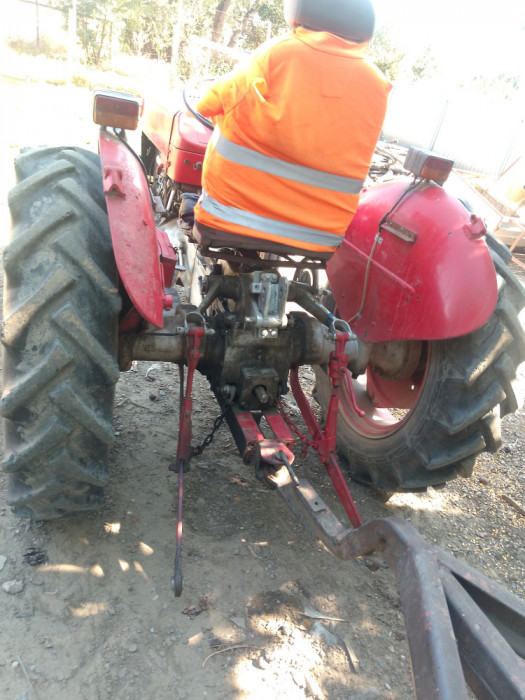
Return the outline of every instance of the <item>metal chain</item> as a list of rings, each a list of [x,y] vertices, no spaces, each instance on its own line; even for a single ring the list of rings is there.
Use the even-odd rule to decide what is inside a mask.
[[[285,412],[282,403],[279,399],[276,399],[276,404],[283,418],[292,432],[296,434],[303,445],[303,447],[300,454],[303,459],[306,456],[308,448],[311,447],[317,451],[317,444],[305,435],[301,433],[299,429],[291,419]]]
[[[230,401],[224,408],[220,415],[215,419],[212,430],[210,432],[204,439],[202,443],[198,446],[193,448],[192,455],[195,456],[200,456],[207,447],[213,442],[215,434],[219,429],[224,421],[226,415],[232,404]]]

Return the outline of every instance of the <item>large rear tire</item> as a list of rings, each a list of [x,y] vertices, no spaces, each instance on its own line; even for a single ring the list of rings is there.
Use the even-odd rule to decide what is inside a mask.
[[[76,148],[40,148],[23,152],[15,162],[18,183],[8,196],[12,219],[11,239],[4,251],[5,287],[4,297],[3,354],[4,389],[0,406],[5,425],[5,456],[1,467],[9,474],[7,500],[18,515],[39,520],[70,516],[99,508],[103,502],[103,488],[108,479],[108,451],[113,439],[112,417],[114,389],[119,373],[117,362],[117,324],[120,301],[99,160],[96,154]]]
[[[517,394],[516,374],[519,364],[525,360],[525,334],[518,316],[525,303],[525,290],[508,266],[510,255],[507,249],[490,235],[488,240],[498,277],[499,290],[497,307],[488,322],[473,333],[461,337],[425,343],[423,347],[423,362],[410,387],[418,389],[417,401],[409,411],[397,411],[395,403],[387,408],[377,408],[372,400],[370,386],[360,386],[354,381],[354,392],[363,415],[356,411],[347,383],[343,384],[338,420],[337,449],[353,479],[372,485],[382,491],[419,490],[431,485],[439,485],[460,475],[470,477],[477,455],[484,451],[495,452],[501,445],[500,418],[518,409],[522,400]],[[330,384],[324,368],[316,367],[316,397],[325,411],[330,395]],[[380,379],[384,392],[388,396],[388,381]]]

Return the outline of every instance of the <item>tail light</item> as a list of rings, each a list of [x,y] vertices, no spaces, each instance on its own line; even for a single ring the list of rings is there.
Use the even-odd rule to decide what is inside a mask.
[[[95,123],[102,126],[113,127],[128,130],[135,130],[138,125],[138,121],[140,114],[142,101],[130,94],[106,89],[96,89],[94,92],[93,107],[93,119]]]
[[[439,156],[431,152],[415,148],[410,148],[407,154],[404,165],[405,169],[412,173],[417,177],[432,180],[441,185],[446,181],[454,165],[454,161]]]

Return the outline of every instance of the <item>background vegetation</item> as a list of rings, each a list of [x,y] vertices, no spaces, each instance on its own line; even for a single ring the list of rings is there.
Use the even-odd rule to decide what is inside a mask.
[[[186,82],[189,78],[224,73],[246,52],[252,51],[265,40],[287,31],[282,0],[34,0],[36,28],[36,37],[22,34],[21,25],[28,22],[18,22],[19,31],[12,32],[7,44],[18,53],[43,55],[64,61],[74,59],[76,63],[76,76],[70,76],[73,82],[89,82],[89,78],[81,77],[79,67],[124,73],[122,55],[141,60],[156,61],[160,72],[167,75],[172,86]],[[379,25],[369,48],[370,57],[392,81],[398,84],[413,85],[440,79],[441,63],[430,46],[424,46],[414,53],[412,46],[402,46],[390,29]],[[520,85],[517,75],[507,74],[495,75],[479,74],[456,86],[505,99],[514,97]],[[63,43],[38,28],[38,7],[42,16],[44,9],[62,18]],[[7,0],[12,4],[29,6],[33,0]]]
[[[54,8],[62,13],[64,31],[71,30],[71,20],[76,25],[75,48],[76,56],[83,65],[101,69],[109,68],[118,52],[165,62],[171,66],[176,79],[184,81],[196,68],[196,47],[207,50],[205,68],[208,73],[223,73],[245,52],[252,51],[267,39],[286,32],[288,28],[284,20],[282,0],[39,0],[40,6]],[[408,58],[402,47],[397,45],[387,30],[379,28],[369,49],[371,57],[391,80],[408,79],[414,81],[430,77],[437,72],[437,62],[428,47],[420,57]],[[36,40],[15,36],[10,38],[9,46],[19,52],[66,58],[73,48],[41,33]]]

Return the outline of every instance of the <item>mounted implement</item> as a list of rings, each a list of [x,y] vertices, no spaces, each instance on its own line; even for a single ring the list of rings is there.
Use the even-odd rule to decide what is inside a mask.
[[[180,366],[179,436],[173,470],[178,474],[179,492],[173,587],[178,596],[182,587],[182,515],[184,475],[224,421],[228,424],[244,463],[253,467],[257,478],[281,495],[309,532],[341,559],[364,557],[371,568],[386,563],[397,570],[418,697],[425,698],[466,698],[463,676],[479,697],[525,697],[525,604],[425,541],[408,523],[392,518],[363,524],[338,461],[343,454],[349,475],[385,491],[419,489],[471,473],[477,454],[500,447],[499,419],[519,406],[514,390],[516,370],[525,357],[524,335],[518,316],[525,303],[525,292],[507,266],[508,252],[485,232],[482,221],[441,187],[452,164],[415,149],[406,160],[410,178],[368,188],[340,247],[330,260],[300,247],[280,252],[266,241],[225,240],[193,226],[193,205],[199,196],[202,161],[210,132],[205,122],[186,108],[170,111],[119,93],[97,92],[94,117],[101,126],[100,156],[75,148],[45,148],[24,152],[15,163],[19,180],[10,197],[14,233],[5,253],[4,390],[1,407],[6,426],[6,456],[2,467],[9,475],[8,501],[19,515],[41,519],[59,518],[100,507],[107,478],[107,452],[112,439],[112,397],[118,374],[136,360],[170,361]],[[346,529],[294,466],[294,446],[297,441],[316,449],[353,527]],[[193,381],[197,371],[206,377],[220,409],[212,431],[199,448],[192,446]],[[300,366],[315,366],[317,396],[325,420],[320,424],[300,385]],[[281,399],[291,388],[309,434],[302,434],[285,413]],[[136,126],[141,112],[141,156],[131,149],[125,131]]]

